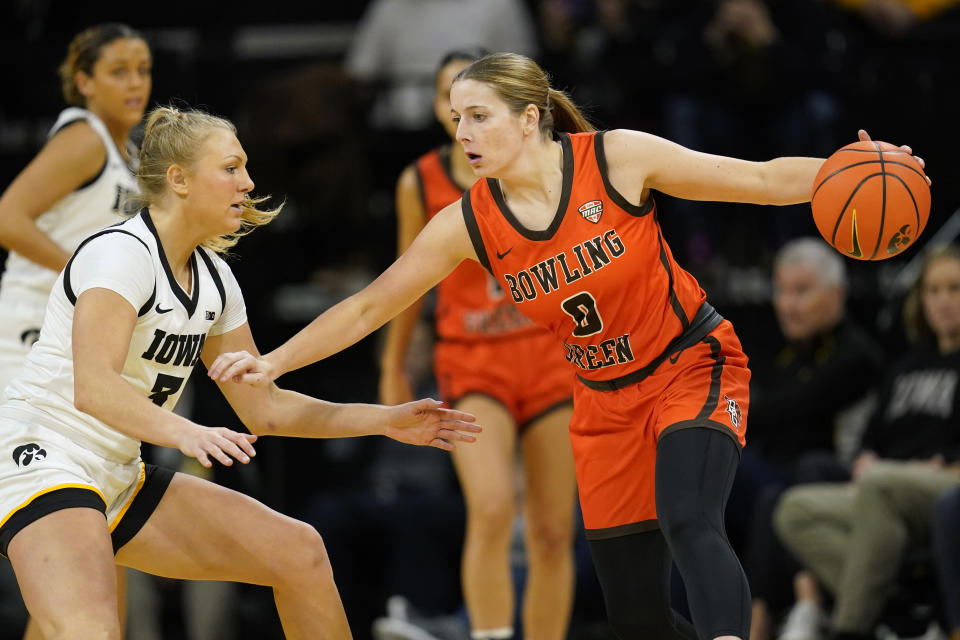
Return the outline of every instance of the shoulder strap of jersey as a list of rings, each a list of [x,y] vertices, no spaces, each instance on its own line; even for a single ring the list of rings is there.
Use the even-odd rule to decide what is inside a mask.
[[[200,254],[201,258],[208,270],[219,294],[221,302],[221,314],[225,308],[226,299],[225,288],[221,277],[212,259],[208,254],[206,249],[202,247],[198,247],[198,253]]]
[[[100,236],[110,233],[122,233],[134,238],[144,246],[149,254],[150,248],[142,239],[126,230],[111,227],[92,235],[85,239],[78,247],[64,268],[63,283],[65,294],[71,304],[76,305],[77,298],[70,283],[70,273],[73,260],[82,248],[91,241]],[[152,306],[156,296],[156,282],[154,282],[153,292],[147,301],[138,311],[138,317],[142,316],[149,311]]]
[[[631,203],[620,193],[612,186],[609,178],[607,162],[605,155],[603,139],[606,131],[597,131],[593,138],[594,148],[597,164],[606,192],[616,205],[632,216],[639,217],[645,216],[653,210],[654,206],[654,200],[652,196],[645,202],[639,205],[635,205]]]
[[[472,243],[480,263],[486,270],[492,274],[492,271],[489,259],[483,240],[472,204],[471,200],[472,188],[463,193],[461,200],[461,208],[465,223]]]
[[[98,172],[84,183],[76,187],[75,191],[82,190],[97,181],[106,169],[112,157],[123,163],[123,159],[103,122],[94,114],[88,110],[78,107],[69,107],[61,112],[56,122],[48,134],[48,139],[74,123],[85,121],[98,136],[104,146],[106,154],[103,164]]]

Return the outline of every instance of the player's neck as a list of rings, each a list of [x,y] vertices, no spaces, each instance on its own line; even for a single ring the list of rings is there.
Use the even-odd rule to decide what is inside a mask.
[[[88,107],[89,110],[97,116],[106,128],[117,149],[123,157],[125,161],[129,161],[127,150],[127,144],[132,128],[125,123],[119,122],[107,116],[98,110]]]
[[[155,205],[150,207],[150,214],[165,255],[170,266],[178,280],[183,284],[180,275],[189,273],[189,262],[190,256],[203,239],[196,237],[195,225],[184,223],[185,214],[176,209],[169,209]]]
[[[501,190],[508,203],[513,204],[522,202],[531,203],[554,203],[562,187],[563,177],[563,150],[559,143],[541,138],[535,142],[531,141],[530,147],[519,154],[516,159],[498,178]]]

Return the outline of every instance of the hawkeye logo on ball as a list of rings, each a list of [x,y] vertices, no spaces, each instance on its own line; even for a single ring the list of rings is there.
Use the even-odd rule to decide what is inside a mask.
[[[597,223],[602,215],[603,209],[602,201],[598,200],[591,200],[579,206],[578,210],[584,218],[592,223]]]

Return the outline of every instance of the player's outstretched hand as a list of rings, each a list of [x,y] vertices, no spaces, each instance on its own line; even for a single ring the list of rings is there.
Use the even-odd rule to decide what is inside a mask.
[[[265,358],[255,356],[246,351],[220,353],[208,371],[208,376],[216,382],[233,382],[247,384],[257,387],[265,387],[270,385],[276,377]]]
[[[921,167],[925,169],[925,162],[921,157],[914,155],[911,147],[907,145],[901,145],[900,148],[912,155]],[[861,128],[858,132],[859,141],[864,142],[869,142],[873,140],[868,133]],[[932,185],[932,182],[928,176],[925,176],[928,185]]]
[[[256,435],[237,432],[226,428],[213,428],[192,424],[178,437],[178,447],[184,455],[195,458],[206,468],[212,467],[211,457],[226,466],[232,466],[233,458],[245,464],[257,454],[252,444],[257,439]]]
[[[473,423],[475,416],[464,412],[442,408],[443,403],[432,399],[424,399],[388,408],[388,417],[385,435],[397,441],[415,445],[430,446],[446,450],[453,450],[456,442],[473,442],[477,438],[470,434],[481,432],[481,427]]]

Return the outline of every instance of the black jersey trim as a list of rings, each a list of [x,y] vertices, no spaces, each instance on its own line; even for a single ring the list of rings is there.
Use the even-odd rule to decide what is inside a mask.
[[[496,179],[488,178],[487,183],[496,204],[502,215],[518,233],[529,240],[538,241],[545,241],[553,238],[563,221],[571,195],[574,176],[574,160],[571,141],[568,134],[562,132],[558,134],[563,153],[562,188],[560,200],[554,217],[550,225],[545,230],[531,230],[520,223],[507,204],[500,188],[499,183]]]
[[[654,199],[651,197],[639,205],[635,205],[631,203],[618,191],[611,184],[608,173],[608,168],[603,141],[603,137],[606,131],[598,131],[594,136],[594,148],[597,163],[606,192],[613,202],[629,214],[636,217],[642,217],[650,213],[654,208]]]
[[[142,217],[147,227],[154,237],[158,250],[160,261],[167,278],[171,290],[187,312],[188,317],[192,318],[199,301],[200,291],[199,272],[195,253],[191,253],[189,260],[189,266],[191,271],[192,287],[192,295],[188,296],[174,276],[155,226],[150,216],[148,208],[144,207],[141,212]]]
[[[674,275],[670,265],[661,231],[657,222],[657,234],[659,246],[659,259],[668,276],[668,294],[670,304],[675,314],[679,320],[684,331],[689,328],[690,322],[674,288]]]
[[[616,538],[639,533],[643,533],[660,529],[659,528],[658,520],[653,519],[604,528],[592,529],[584,529],[585,538],[589,541],[596,541]]]
[[[127,543],[139,532],[157,507],[175,475],[173,471],[150,464],[144,464],[145,482],[133,499],[128,509],[112,532],[111,536],[114,553],[118,552]]]
[[[45,516],[60,510],[71,508],[91,508],[105,514],[106,506],[101,496],[91,489],[78,487],[65,487],[42,494],[9,516],[0,530],[0,555],[6,558],[9,544],[16,534],[29,525]]]
[[[72,305],[76,305],[77,297],[72,288],[70,281],[72,264],[75,257],[84,246],[97,237],[110,233],[119,232],[134,238],[139,242],[150,252],[149,246],[140,238],[134,234],[122,229],[111,227],[94,234],[86,238],[76,249],[64,268],[63,282],[64,290],[66,296]],[[153,290],[150,296],[146,302],[138,311],[138,317],[143,316],[152,307],[156,294],[156,282],[154,282]]]
[[[209,272],[219,294],[221,302],[221,313],[225,310],[226,298],[225,287],[218,271],[216,268],[212,258],[207,254],[207,250],[199,246],[196,250],[201,257]]]
[[[476,218],[471,199],[471,190],[466,190],[461,199],[461,204],[462,214],[472,243],[480,263],[492,276],[492,271],[489,259]]]

